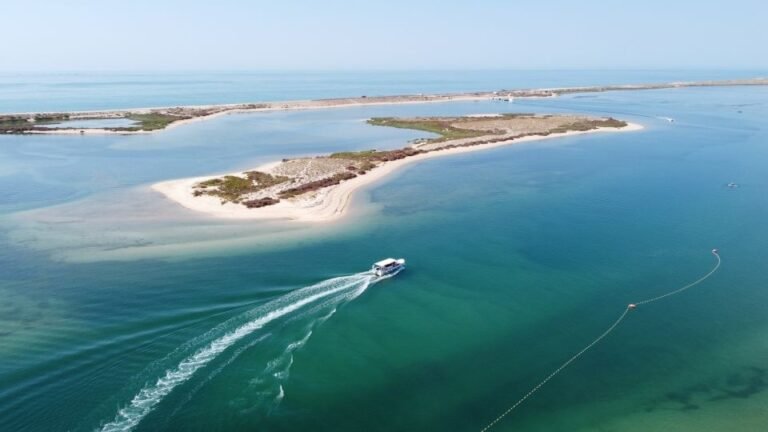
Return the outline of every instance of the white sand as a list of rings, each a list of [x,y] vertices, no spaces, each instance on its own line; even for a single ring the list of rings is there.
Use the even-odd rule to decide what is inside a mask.
[[[321,189],[313,199],[303,199],[281,200],[278,204],[255,209],[249,209],[242,205],[230,203],[221,204],[220,198],[203,195],[198,197],[193,197],[193,185],[205,180],[220,177],[220,175],[173,180],[157,183],[150,187],[154,190],[161,193],[167,198],[191,210],[217,217],[237,219],[284,219],[305,222],[327,222],[341,218],[348,208],[354,191],[378,181],[394,171],[408,164],[435,157],[482,150],[513,144],[593,133],[633,131],[643,129],[642,125],[630,123],[622,128],[600,128],[588,131],[573,131],[545,136],[529,136],[503,142],[433,151],[394,161],[384,163],[366,174],[343,182],[338,185]],[[268,172],[281,162],[274,162],[255,169]],[[229,175],[242,175],[238,172]]]

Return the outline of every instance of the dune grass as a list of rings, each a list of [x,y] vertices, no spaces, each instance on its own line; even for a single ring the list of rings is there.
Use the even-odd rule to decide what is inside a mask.
[[[468,138],[472,138],[492,134],[495,132],[457,128],[451,124],[460,119],[446,118],[426,118],[404,119],[389,117],[378,117],[368,120],[369,124],[377,126],[383,126],[424,131],[440,135],[436,138],[430,138],[425,141],[431,143]]]

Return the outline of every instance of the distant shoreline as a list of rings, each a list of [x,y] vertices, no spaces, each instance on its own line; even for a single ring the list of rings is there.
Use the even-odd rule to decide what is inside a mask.
[[[14,113],[0,114],[0,134],[79,134],[121,134],[126,135],[152,133],[191,123],[214,118],[227,114],[261,112],[303,110],[365,106],[491,100],[496,99],[501,101],[525,98],[555,97],[567,94],[697,87],[752,86],[768,86],[768,78],[755,78],[753,79],[664,83],[530,89],[506,90],[457,93],[380,96],[364,96],[349,98],[341,98],[248,103],[240,104],[223,104],[91,111]],[[54,119],[59,121],[80,120],[119,119],[139,117],[135,126],[118,128],[114,127],[96,128],[57,128],[45,126],[45,122]]]
[[[151,189],[163,195],[168,199],[188,209],[214,217],[231,219],[270,220],[287,220],[301,222],[330,222],[341,218],[346,214],[354,192],[363,187],[379,181],[394,171],[412,163],[436,157],[483,150],[514,144],[594,133],[634,131],[643,129],[642,124],[628,123],[622,128],[601,128],[583,131],[571,131],[546,135],[527,136],[498,142],[467,147],[458,147],[424,153],[403,159],[386,162],[364,176],[359,176],[334,186],[323,189],[319,197],[309,202],[283,200],[274,205],[256,209],[251,209],[229,202],[223,204],[219,198],[211,196],[193,196],[194,186],[203,181],[221,176],[210,176],[180,179],[161,182],[151,185]],[[273,162],[256,168],[257,171],[268,172],[281,162]],[[232,173],[229,175],[238,175],[241,173]]]

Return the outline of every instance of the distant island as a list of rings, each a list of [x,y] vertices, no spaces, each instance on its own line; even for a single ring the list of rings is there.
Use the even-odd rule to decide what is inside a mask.
[[[753,78],[755,79],[620,85],[507,90],[445,94],[426,94],[387,96],[365,96],[346,98],[234,104],[131,109],[127,110],[0,114],[0,134],[133,134],[150,133],[190,122],[230,113],[328,108],[367,105],[442,102],[468,100],[483,100],[494,99],[511,101],[517,98],[554,97],[567,94],[615,91],[664,89],[670,88],[768,85],[768,78]],[[120,124],[114,125],[117,120]]]
[[[282,160],[248,171],[225,175],[167,181],[155,184],[152,188],[185,207],[219,217],[261,219],[288,219],[300,221],[327,221],[341,216],[346,209],[353,191],[382,177],[405,164],[431,157],[494,147],[514,143],[603,131],[638,130],[641,126],[610,118],[597,118],[574,115],[515,114],[480,115],[457,117],[373,118],[367,121],[370,125],[413,129],[433,133],[436,137],[416,140],[406,147],[393,150],[372,150],[334,153],[329,155]]]

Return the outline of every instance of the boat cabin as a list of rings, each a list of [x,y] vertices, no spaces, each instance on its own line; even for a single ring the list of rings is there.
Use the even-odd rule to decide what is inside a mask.
[[[377,276],[381,276],[399,271],[404,267],[404,259],[397,260],[392,258],[389,258],[373,263],[372,270]]]

